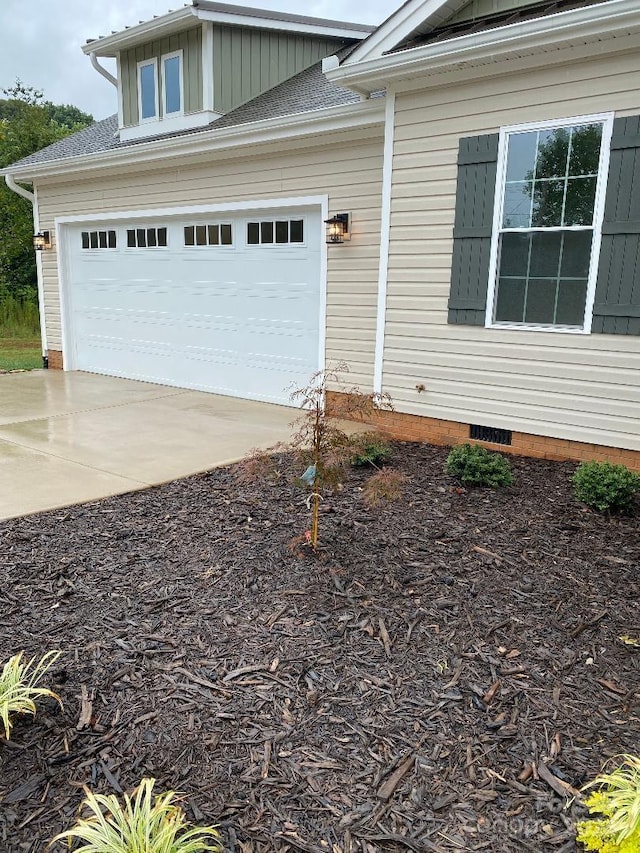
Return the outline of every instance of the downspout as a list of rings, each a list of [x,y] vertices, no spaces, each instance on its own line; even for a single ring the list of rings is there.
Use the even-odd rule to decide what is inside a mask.
[[[118,83],[116,78],[106,69],[98,63],[95,52],[91,52],[89,55],[92,66],[104,77],[113,85],[117,87]]]
[[[47,353],[48,347],[46,329],[44,303],[44,288],[42,262],[42,253],[36,250],[35,254],[36,258],[38,302],[41,334],[41,343],[43,363],[43,367],[48,367],[48,358]],[[34,233],[39,233],[39,215],[36,194],[17,184],[11,174],[5,174],[5,182],[8,188],[30,202],[33,211]]]

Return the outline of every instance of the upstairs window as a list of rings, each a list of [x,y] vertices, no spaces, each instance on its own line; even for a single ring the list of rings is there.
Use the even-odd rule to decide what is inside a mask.
[[[161,59],[162,67],[163,99],[163,114],[166,116],[183,113],[183,73],[182,69],[183,61],[183,52],[181,50],[170,54],[163,55]]]
[[[138,63],[138,96],[140,121],[143,122],[158,119],[158,94],[157,63],[155,59]]]
[[[505,133],[502,141],[503,175],[496,215],[497,265],[493,314],[493,324],[564,328],[579,330],[584,328],[589,295],[594,285],[593,247],[602,217],[603,195],[599,184],[604,180],[603,157],[603,121],[554,125],[545,124],[536,129],[512,130]]]

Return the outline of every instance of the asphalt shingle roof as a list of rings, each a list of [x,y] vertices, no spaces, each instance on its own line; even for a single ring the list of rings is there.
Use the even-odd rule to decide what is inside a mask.
[[[176,133],[129,141],[121,142],[118,135],[118,116],[114,115],[22,159],[10,165],[17,168],[101,153],[118,149],[125,150],[152,140],[167,139],[252,123],[271,118],[282,117],[358,102],[359,98],[355,93],[329,82],[322,73],[322,63],[320,62],[231,111],[208,125]]]

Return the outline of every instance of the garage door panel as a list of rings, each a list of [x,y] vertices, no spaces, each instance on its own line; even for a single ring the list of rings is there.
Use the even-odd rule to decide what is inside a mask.
[[[126,248],[126,230],[132,226],[124,221],[117,226],[118,250],[80,251],[80,233],[87,225],[71,233],[70,276],[72,331],[78,369],[288,404],[291,387],[303,385],[318,368],[319,334],[321,218],[317,212],[304,213],[307,244],[286,246],[242,246],[241,239],[246,232],[246,218],[232,221],[236,244],[232,247],[189,247],[180,246],[185,222],[167,223],[169,247],[154,249]],[[300,211],[277,216],[301,218]]]

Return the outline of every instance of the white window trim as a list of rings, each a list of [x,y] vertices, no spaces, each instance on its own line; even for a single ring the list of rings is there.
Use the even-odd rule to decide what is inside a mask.
[[[591,333],[593,309],[600,251],[611,143],[613,128],[614,113],[610,112],[537,122],[532,122],[504,127],[500,131],[494,202],[494,211],[485,322],[485,327],[502,330],[532,331],[583,335]],[[507,142],[510,134],[584,124],[603,123],[603,130],[594,211],[592,252],[587,287],[583,328],[532,324],[521,324],[494,322],[494,315],[498,281],[498,253],[501,233],[508,231],[522,231],[522,229],[501,229],[507,161]],[[586,229],[568,226],[551,229],[538,229],[545,231],[552,230],[565,231]],[[533,227],[526,232],[538,230]]]
[[[306,237],[307,233],[307,222],[304,216],[294,218],[289,216],[285,218],[277,216],[273,218],[269,217],[261,217],[254,219],[247,219],[244,225],[244,238],[247,249],[252,250],[257,248],[276,249],[306,247],[307,243]],[[289,239],[286,243],[275,243],[275,223],[285,221],[289,223],[292,221],[303,221],[303,236],[304,238],[302,242],[293,242]],[[260,225],[264,222],[272,222],[274,226],[274,241],[270,243],[262,243],[262,232],[261,228],[259,229],[260,243],[249,243],[248,238],[248,224],[256,222]],[[290,234],[290,224],[289,226],[289,236]]]
[[[184,69],[183,48],[169,53],[162,54],[160,59],[162,88],[162,118],[166,117],[170,118],[174,117],[183,116],[185,112],[184,83]],[[180,110],[169,112],[167,110],[167,104],[165,74],[165,63],[168,59],[179,58],[179,80],[180,102]]]
[[[138,106],[138,124],[146,124],[156,122],[160,119],[159,102],[158,67],[156,58],[137,62],[137,84]],[[155,115],[147,118],[142,118],[142,96],[141,73],[141,69],[149,65],[153,66],[154,74],[155,98]]]

